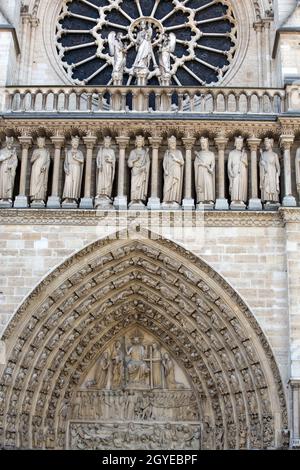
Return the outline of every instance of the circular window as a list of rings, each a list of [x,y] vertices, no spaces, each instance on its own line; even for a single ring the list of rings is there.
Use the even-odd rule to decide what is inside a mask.
[[[225,0],[65,0],[56,28],[56,45],[60,60],[70,79],[77,85],[112,85],[114,61],[111,45],[111,37],[119,37],[126,49],[124,61],[123,85],[136,82],[133,72],[139,52],[139,35],[143,30],[147,31],[151,52],[148,63],[149,71],[146,83],[153,85],[158,84],[160,77],[159,67],[161,53],[165,41],[172,46],[168,49],[170,81],[174,85],[194,86],[216,84],[223,78],[229,69],[237,49],[237,23],[230,2]]]

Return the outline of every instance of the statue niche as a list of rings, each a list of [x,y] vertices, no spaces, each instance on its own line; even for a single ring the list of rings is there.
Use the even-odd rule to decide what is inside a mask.
[[[68,448],[75,449],[181,449],[200,449],[200,428],[198,402],[185,373],[174,360],[169,352],[151,335],[136,327],[113,341],[101,355],[93,366],[81,385],[74,393],[69,424]]]

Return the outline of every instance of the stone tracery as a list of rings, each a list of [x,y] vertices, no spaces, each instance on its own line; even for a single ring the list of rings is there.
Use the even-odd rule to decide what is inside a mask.
[[[45,280],[32,295],[36,308],[32,309],[31,298],[21,307],[5,334],[10,359],[1,379],[1,413],[3,420],[3,437],[6,447],[30,447],[36,445],[38,435],[46,448],[66,446],[66,428],[70,407],[77,385],[81,384],[91,367],[106,349],[108,344],[129,328],[138,327],[158,338],[184,370],[196,395],[199,408],[202,433],[201,447],[206,448],[256,448],[280,446],[280,432],[286,425],[285,399],[277,369],[263,334],[246,307],[228,285],[204,263],[191,254],[167,241],[115,241],[104,240],[89,247],[67,262]],[[274,422],[275,412],[281,416],[281,424]]]
[[[140,1],[128,3],[123,1],[105,0],[77,3],[70,0],[64,0],[57,26],[56,37],[56,45],[59,56],[70,79],[77,84],[97,83],[122,85],[125,73],[129,85],[134,78],[141,86],[155,78],[159,80],[161,84],[168,85],[173,81],[176,85],[191,84],[202,85],[219,81],[227,72],[234,57],[237,46],[237,24],[231,3],[227,0],[219,0],[201,3],[197,8],[188,4],[190,2],[175,0],[162,2],[151,0],[147,2]],[[110,53],[108,53],[107,44],[109,44]]]

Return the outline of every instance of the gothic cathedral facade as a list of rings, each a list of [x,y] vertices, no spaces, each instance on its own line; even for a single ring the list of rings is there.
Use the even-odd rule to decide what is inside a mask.
[[[177,449],[300,449],[300,2],[291,0],[0,0],[0,449]]]

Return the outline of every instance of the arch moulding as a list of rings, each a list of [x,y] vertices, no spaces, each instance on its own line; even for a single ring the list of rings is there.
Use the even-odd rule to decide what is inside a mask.
[[[105,238],[90,245],[70,258],[45,278],[20,307],[4,333],[7,352],[7,364],[0,373],[0,410],[1,446],[5,448],[37,448],[58,449],[71,448],[105,448],[105,441],[97,438],[104,428],[113,427],[112,439],[121,439],[126,426],[137,429],[153,429],[150,434],[145,431],[143,442],[139,442],[140,448],[164,448],[161,440],[157,437],[164,429],[164,436],[172,425],[177,433],[187,433],[192,428],[193,433],[189,440],[192,448],[221,449],[256,448],[280,448],[285,446],[283,432],[287,427],[286,401],[280,375],[269,344],[249,308],[227,282],[201,259],[170,241],[142,230],[129,240],[121,235],[116,239]],[[104,423],[98,407],[88,419],[77,411],[84,408],[79,399],[92,400],[101,397],[109,400],[124,399],[131,395],[130,387],[116,390],[105,382],[100,391],[86,384],[94,367],[108,357],[117,342],[129,337],[132,332],[156,342],[187,382],[182,391],[174,378],[161,390],[139,390],[133,393],[137,396],[141,393],[152,396],[151,413],[130,417],[130,422],[120,423],[116,416],[109,416],[110,423]],[[156,401],[164,395],[180,398],[180,392],[185,399],[190,396],[196,411],[189,410],[189,422],[182,425],[182,417],[160,423],[154,420]],[[169,449],[177,443],[168,442]]]

